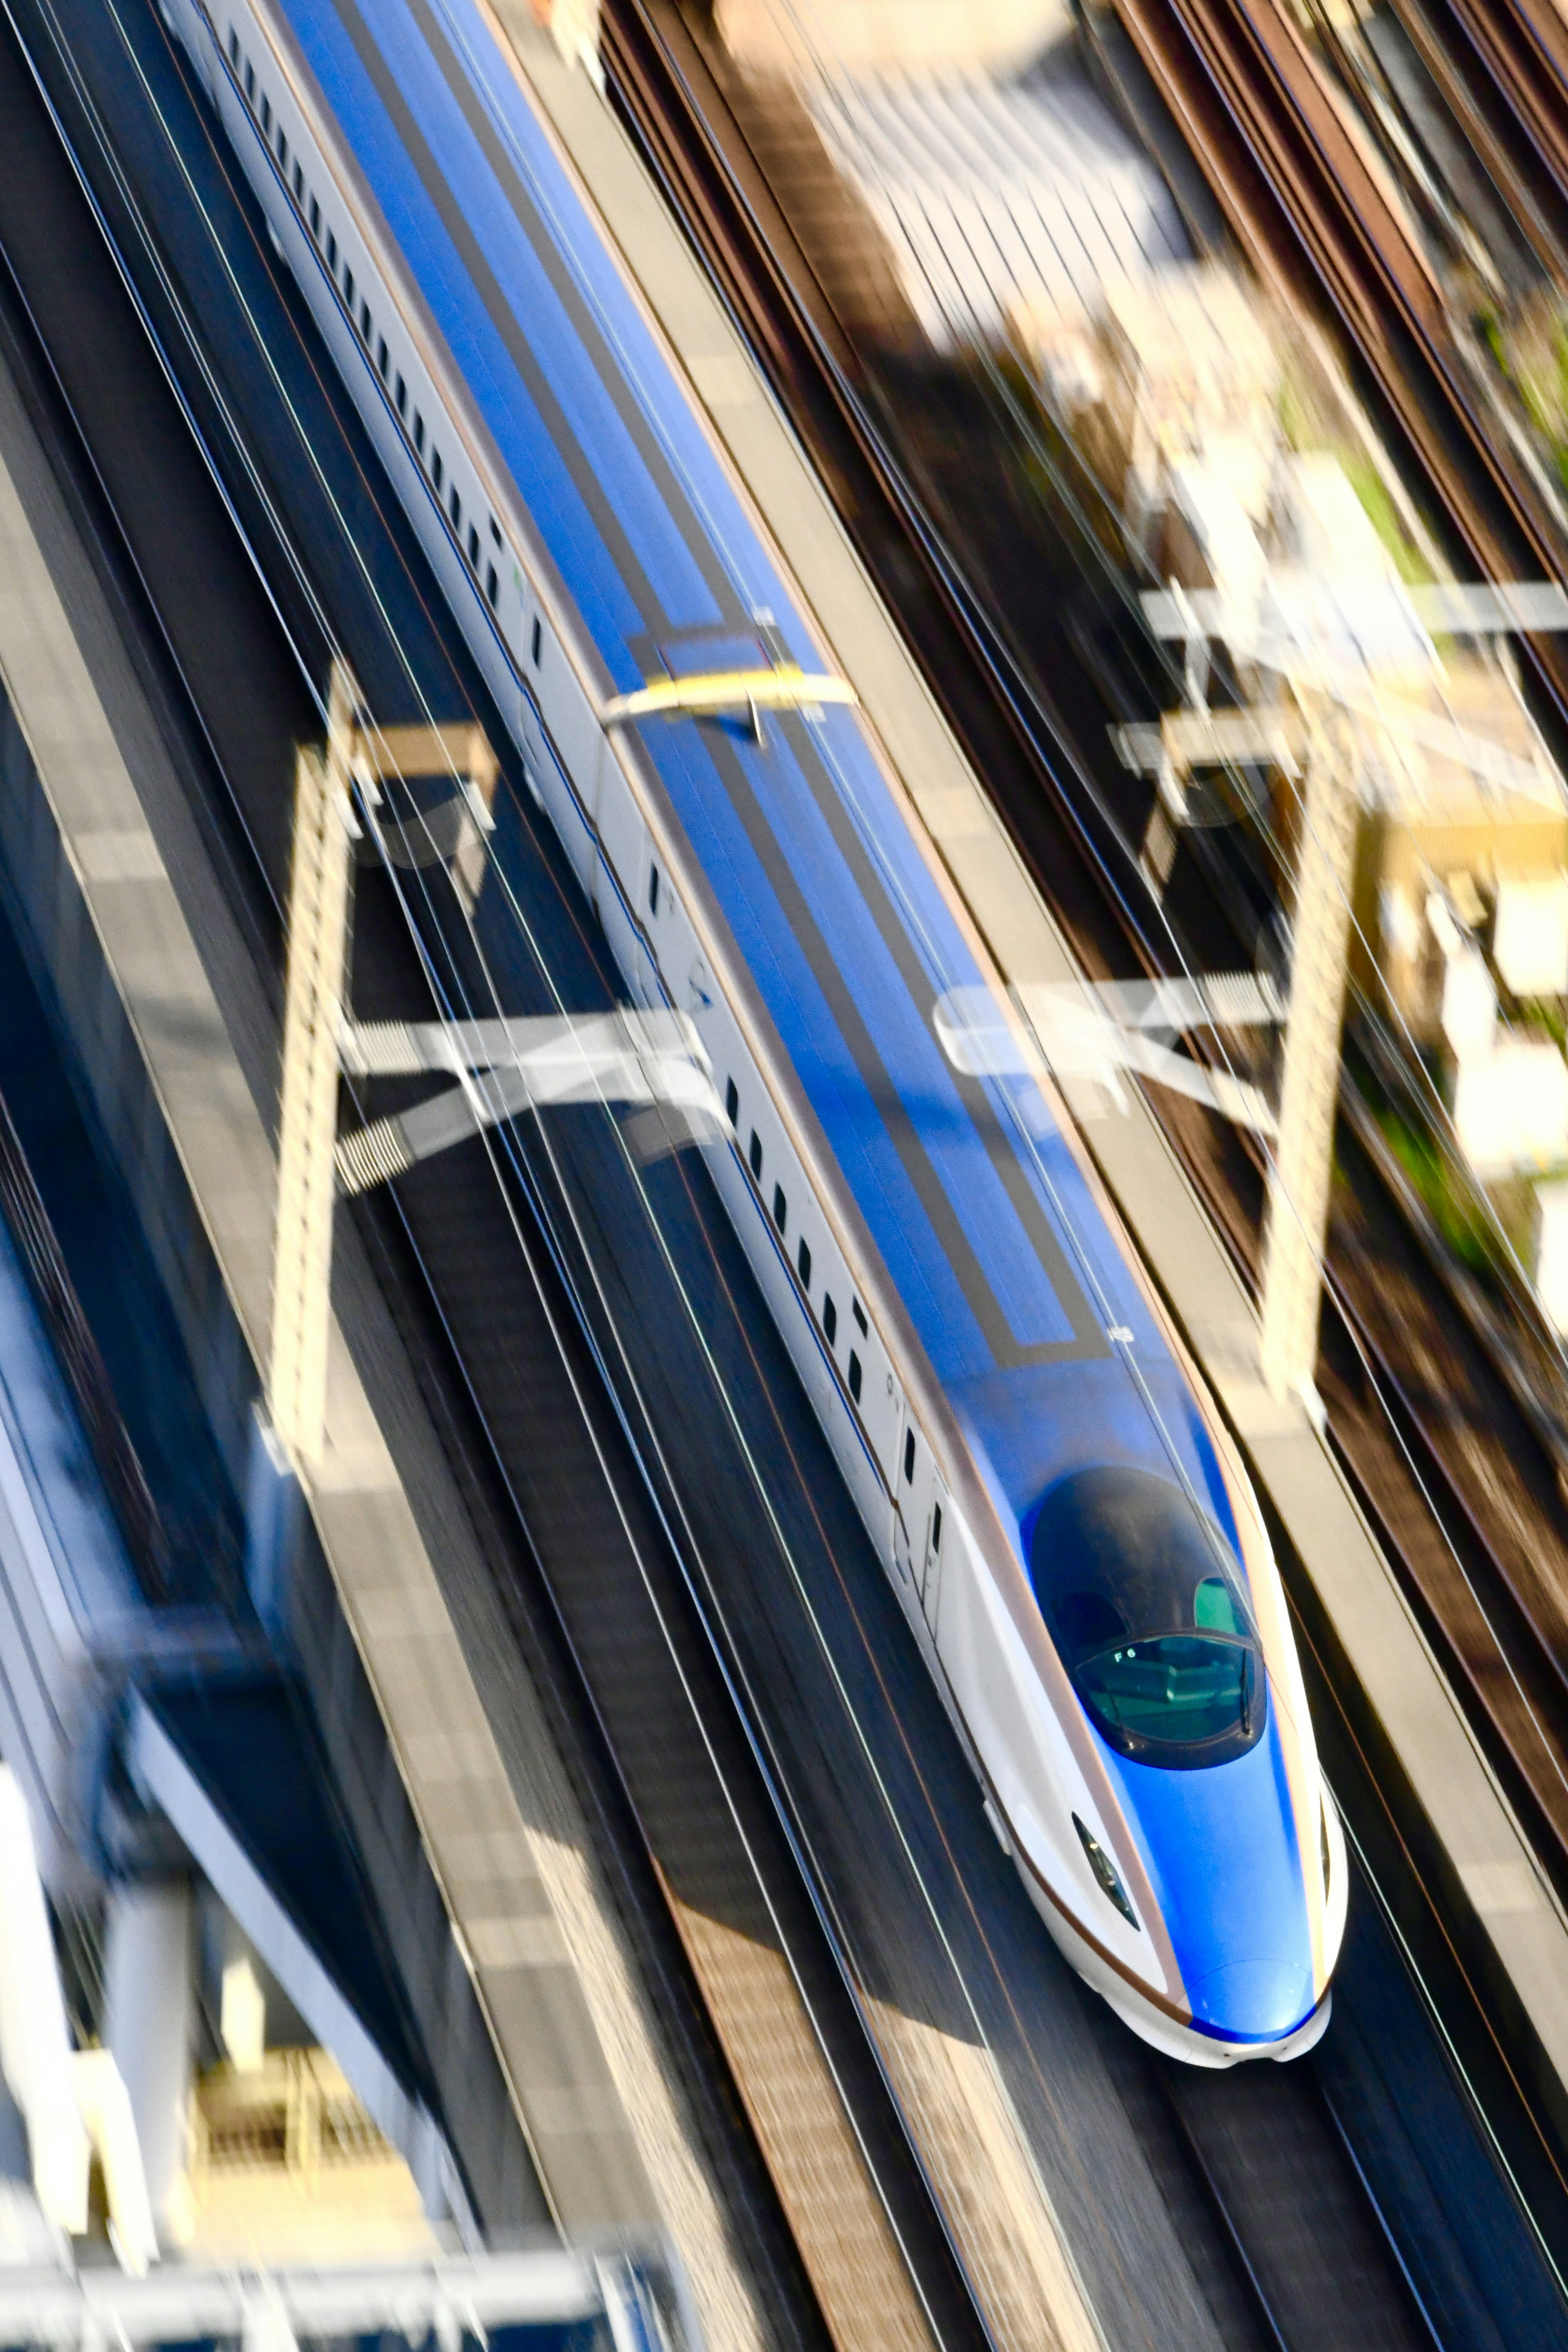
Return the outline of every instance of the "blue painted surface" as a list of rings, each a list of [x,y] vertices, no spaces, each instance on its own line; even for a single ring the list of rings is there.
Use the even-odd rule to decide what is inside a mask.
[[[1163,1390],[1167,1362],[1130,1273],[1094,1213],[1078,1165],[1036,1098],[1024,1110],[999,1087],[981,1089],[992,1135],[985,1137],[931,1031],[931,1003],[939,992],[982,977],[853,717],[834,713],[822,730],[773,727],[765,756],[736,736],[695,728],[649,730],[646,743],[939,1377],[967,1399],[1016,1514],[1027,1508],[1058,1464],[1061,1409],[1092,1367],[1100,1405],[1135,1420],[1143,1408],[1126,1372],[1097,1342],[1109,1320],[1134,1328],[1148,1377]],[[460,5],[433,15],[465,38],[477,89],[519,177],[504,189],[478,145],[410,9],[381,0],[359,12],[482,257],[560,407],[548,423],[346,28],[352,10],[295,2],[289,17],[616,684],[637,684],[647,638],[700,627],[737,634],[758,605],[774,614],[785,646],[810,668],[821,667],[748,516],[480,22]],[[1008,1159],[1077,1273],[1080,1316],[1098,1335],[1089,1364],[1028,1366],[1003,1373],[895,1145],[891,1105],[926,1138],[942,1192],[1020,1348],[1071,1342],[1069,1315],[1005,1189],[994,1160]],[[518,188],[555,229],[554,256],[585,308],[563,304],[514,207]],[[869,1079],[822,983],[821,958],[847,985],[879,1067]],[[1186,1413],[1168,1424],[1186,1474],[1205,1484]],[[821,935],[816,970],[802,936],[802,910]],[[605,526],[611,514],[626,536],[617,552]],[[595,515],[584,501],[584,479],[602,502]]]
[[[0,1427],[30,1497],[40,1528],[79,1629],[86,1630],[119,1621],[140,1604],[137,1584],[71,1395],[33,1299],[30,1285],[4,1218],[0,1218]]]
[[[42,970],[21,898],[37,884],[11,872],[0,877],[0,997],[7,1014],[0,1029],[0,1087],[70,1278],[107,1371],[110,1391],[151,1491],[168,1545],[166,1599],[179,1606],[223,1601],[237,1570],[242,1538],[237,1503],[181,1333],[111,1144],[83,1103],[87,1089],[76,1067],[63,1013]]]
[[[1171,1773],[1123,1759],[1100,1740],[1108,1769],[1120,1789],[1181,1964],[1195,2026],[1237,2041],[1273,2041],[1301,2025],[1314,2006],[1310,1940],[1304,1899],[1302,1865],[1289,1801],[1277,1706],[1271,1706],[1264,1736],[1243,1757],[1207,1769]]]
[[[930,1360],[963,1418],[980,1468],[1016,1532],[1058,1475],[1087,1461],[1126,1460],[1188,1479],[1235,1532],[1194,1401],[1147,1313],[1133,1271],[1098,1214],[1075,1157],[1032,1087],[957,1079],[931,1028],[934,997],[981,978],[955,918],[851,713],[831,710],[821,728],[794,719],[771,726],[765,753],[735,730],[654,726],[644,742]],[[618,688],[640,684],[656,646],[689,669],[682,637],[705,631],[717,661],[768,612],[784,649],[810,672],[820,660],[746,510],[487,29],[466,0],[283,0],[287,14],[607,670]],[[1241,2034],[1277,2032],[1310,2007],[1310,1965],[1301,1881],[1276,1737],[1243,1760],[1203,1773],[1168,1774],[1110,1759],[1165,1906],[1179,1962],[1203,2016],[1236,2015]],[[1110,1324],[1132,1332],[1125,1353],[1106,1343]]]

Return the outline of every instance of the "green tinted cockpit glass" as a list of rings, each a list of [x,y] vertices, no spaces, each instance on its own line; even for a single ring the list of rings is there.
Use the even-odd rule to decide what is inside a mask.
[[[1194,1602],[1194,1618],[1196,1625],[1205,1631],[1238,1636],[1246,1631],[1231,1591],[1222,1577],[1209,1576],[1200,1580],[1195,1589]]]
[[[1188,1769],[1226,1760],[1249,1748],[1263,1729],[1267,1687],[1240,1565],[1223,1534],[1173,1482],[1140,1470],[1108,1465],[1074,1474],[1046,1496],[1031,1536],[1030,1565],[1037,1598],[1080,1697],[1103,1737],[1124,1755],[1169,1768]]]
[[[1206,1745],[1244,1728],[1252,1706],[1256,1657],[1249,1643],[1205,1636],[1160,1635],[1079,1661],[1074,1678],[1092,1714],[1125,1735],[1145,1741]]]

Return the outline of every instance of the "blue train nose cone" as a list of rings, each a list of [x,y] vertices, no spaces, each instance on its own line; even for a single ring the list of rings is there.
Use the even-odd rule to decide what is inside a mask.
[[[1311,1968],[1297,1959],[1264,1959],[1232,1961],[1211,1971],[1190,1987],[1195,2021],[1215,2032],[1244,2040],[1268,2041],[1281,2038],[1302,2023],[1312,2008]]]

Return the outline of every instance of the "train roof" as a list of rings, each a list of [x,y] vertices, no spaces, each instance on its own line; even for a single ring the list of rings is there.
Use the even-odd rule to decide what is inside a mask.
[[[1150,1462],[1173,1455],[1230,1519],[1195,1406],[1065,1139],[1032,1084],[963,1078],[945,1059],[931,1022],[938,995],[984,980],[925,841],[912,828],[866,729],[853,710],[826,710],[820,722],[770,718],[765,748],[724,724],[650,724],[645,745],[934,1370],[971,1426],[1016,1518],[1060,1467],[1093,1456]],[[774,651],[820,672],[821,650],[764,535],[482,16],[468,0],[280,0],[296,37],[612,680],[630,691],[660,668],[721,668]],[[1132,1333],[1131,1364],[1106,1335],[1115,1326]]]

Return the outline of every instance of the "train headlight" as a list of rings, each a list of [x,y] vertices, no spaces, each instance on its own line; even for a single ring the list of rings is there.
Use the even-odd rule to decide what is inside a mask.
[[[1110,1858],[1075,1812],[1072,1820],[1092,1873],[1101,1890],[1120,1914],[1137,1930],[1141,1932],[1140,1923]]]

